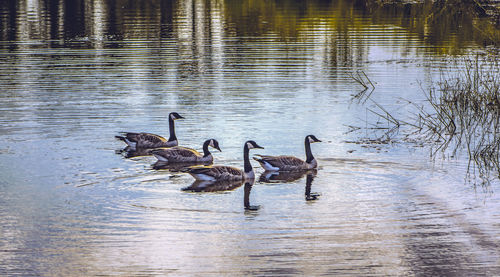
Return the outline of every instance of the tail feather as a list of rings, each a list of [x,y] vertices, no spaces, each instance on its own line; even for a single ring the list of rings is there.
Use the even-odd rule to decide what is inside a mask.
[[[136,149],[136,145],[137,143],[133,141],[132,141],[126,136],[115,136],[115,138],[124,142],[134,150]]]

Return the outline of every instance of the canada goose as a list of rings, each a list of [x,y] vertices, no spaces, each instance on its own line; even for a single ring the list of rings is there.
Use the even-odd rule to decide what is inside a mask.
[[[290,171],[307,170],[312,169],[317,167],[317,160],[313,157],[309,143],[322,142],[313,135],[309,135],[305,137],[305,142],[306,162],[300,159],[293,156],[278,156],[256,155],[261,158],[253,158],[260,163],[263,168],[267,171]]]
[[[252,166],[249,159],[249,150],[255,148],[259,148],[264,149],[260,146],[254,141],[250,140],[245,142],[243,150],[244,158],[244,169],[243,171],[237,168],[229,166],[209,166],[193,167],[186,170],[186,172],[193,176],[197,180],[211,181],[232,180],[241,180],[254,179],[255,177]]]
[[[161,136],[155,134],[145,133],[122,132],[121,135],[123,136],[115,136],[116,138],[125,142],[133,150],[141,148],[151,148],[170,147],[177,146],[178,142],[175,133],[174,120],[179,119],[185,118],[175,112],[171,112],[169,115],[169,128],[170,136],[168,140]]]
[[[172,147],[168,148],[160,148],[154,149],[150,151],[159,161],[171,163],[197,163],[195,162],[204,163],[209,163],[213,162],[213,157],[208,148],[209,146],[221,151],[219,147],[218,141],[214,139],[209,139],[204,142],[203,147],[203,155],[193,149],[185,147],[179,146]]]

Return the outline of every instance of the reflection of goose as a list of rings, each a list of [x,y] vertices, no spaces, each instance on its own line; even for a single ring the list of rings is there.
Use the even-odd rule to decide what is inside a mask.
[[[203,147],[203,155],[193,149],[185,147],[179,146],[172,147],[168,148],[159,148],[151,150],[151,153],[160,161],[170,163],[209,163],[213,162],[213,157],[208,148],[210,146],[220,151],[219,145],[217,140],[213,139],[209,139],[204,142]]]
[[[126,158],[132,158],[142,156],[149,156],[150,154],[150,149],[140,149],[142,148],[137,149],[133,149],[129,146],[127,146],[123,149],[114,151],[118,154],[119,154],[123,155]]]
[[[258,148],[264,148],[258,145],[254,141],[250,140],[250,141],[245,142],[243,151],[244,153],[244,169],[243,171],[237,168],[229,166],[211,166],[195,167],[189,168],[186,172],[193,176],[196,180],[214,181],[223,180],[239,180],[254,179],[255,177],[251,164],[249,160],[249,149]]]
[[[156,161],[152,166],[153,169],[158,170],[168,170],[172,172],[183,172],[187,170],[187,168],[192,167],[194,163],[169,163],[160,161]],[[209,162],[207,163],[198,163],[201,164],[207,165],[212,164]]]
[[[182,189],[183,191],[200,192],[207,192],[228,191],[233,190],[239,187],[243,184],[241,180],[240,181],[228,180],[212,181],[200,180],[196,180],[188,187],[186,187]]]
[[[312,182],[315,176],[316,175],[311,174],[307,174],[306,179],[305,198],[308,201],[313,200],[317,200],[320,195],[320,194],[315,192],[311,193],[311,188]]]
[[[168,140],[160,136],[155,134],[145,133],[131,133],[124,132],[120,134],[123,136],[114,136],[118,139],[123,141],[133,149],[146,148],[172,147],[179,145],[175,133],[174,120],[184,118],[177,113],[173,112],[169,114],[169,126],[170,136]]]
[[[270,171],[290,171],[305,170],[312,169],[317,167],[317,160],[313,157],[309,143],[322,142],[313,135],[309,135],[305,137],[305,142],[306,162],[300,159],[293,156],[278,156],[256,155],[261,158],[253,158],[259,162],[264,169]]]
[[[252,187],[254,183],[254,180],[250,180],[246,182],[245,181],[244,190],[244,207],[247,211],[248,210],[254,211],[259,209],[261,207],[258,205],[254,206],[250,205],[250,194]]]
[[[313,170],[291,171],[266,171],[261,174],[259,178],[259,182],[269,183],[286,182],[292,182],[297,180],[303,177],[304,175],[309,174],[315,174],[316,170],[314,168]]]

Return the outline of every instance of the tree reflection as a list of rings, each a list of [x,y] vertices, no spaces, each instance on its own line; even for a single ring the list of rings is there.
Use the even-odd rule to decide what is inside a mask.
[[[102,42],[108,40],[135,39],[146,39],[157,42],[167,38],[175,38],[180,54],[206,56],[206,51],[221,51],[221,37],[239,37],[243,39],[277,33],[277,39],[283,42],[305,40],[312,42],[325,41],[328,48],[324,53],[330,53],[335,63],[339,57],[344,61],[353,61],[354,55],[362,55],[369,46],[360,41],[354,44],[356,48],[347,47],[356,39],[353,32],[375,25],[391,25],[400,27],[410,34],[416,34],[419,38],[436,47],[436,51],[452,54],[472,40],[480,45],[499,44],[500,34],[494,20],[485,20],[481,18],[494,11],[486,5],[481,6],[473,1],[469,2],[459,1],[349,1],[345,0],[329,1],[238,1],[204,0],[165,1],[161,0],[145,1],[107,0],[37,0],[0,1],[0,21],[1,39],[5,41],[50,40],[71,40],[88,37],[92,47],[103,47]],[[208,45],[217,45],[214,49]]]

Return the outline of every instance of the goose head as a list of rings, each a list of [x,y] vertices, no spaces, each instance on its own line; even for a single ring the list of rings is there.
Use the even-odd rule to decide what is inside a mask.
[[[250,140],[246,142],[245,145],[248,149],[253,149],[255,148],[264,149],[264,147],[259,146],[255,141],[251,140]]]
[[[183,117],[179,114],[176,112],[172,112],[169,114],[169,118],[173,120],[179,119],[183,119],[185,117]]]
[[[321,142],[322,141],[318,139],[313,135],[309,135],[307,137],[306,135],[306,139],[310,142],[309,143]]]
[[[208,145],[220,151],[221,152],[222,152],[219,146],[219,145],[218,141],[214,139],[210,139],[209,142],[209,144]]]

